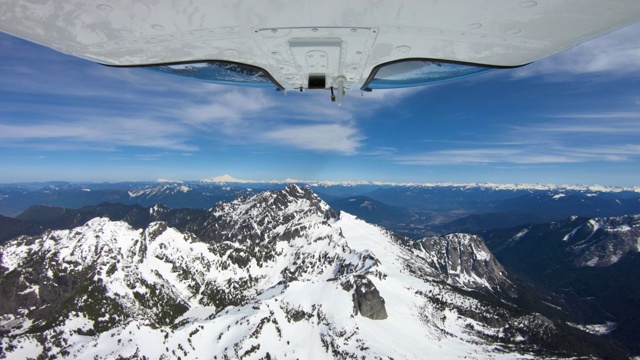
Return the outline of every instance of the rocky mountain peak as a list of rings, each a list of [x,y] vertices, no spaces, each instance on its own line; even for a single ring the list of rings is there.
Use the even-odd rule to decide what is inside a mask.
[[[237,238],[236,234],[242,234],[242,239],[257,242],[278,239],[293,239],[315,224],[327,224],[337,218],[338,214],[326,203],[308,188],[301,188],[296,185],[291,185],[282,190],[263,192],[250,197],[240,197],[228,203],[220,203],[210,210],[211,218],[204,225],[211,240],[215,242],[233,241]]]
[[[156,219],[160,218],[164,215],[170,213],[171,210],[168,207],[161,204],[157,204],[149,208],[149,214],[152,218]]]

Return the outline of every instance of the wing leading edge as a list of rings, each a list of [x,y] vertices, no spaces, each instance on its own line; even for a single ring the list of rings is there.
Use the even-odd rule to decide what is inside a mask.
[[[158,66],[157,70],[219,83],[275,87],[281,90],[334,89],[342,95],[344,91],[415,86],[480,73],[490,68],[521,66],[631,23],[640,19],[640,4],[637,0],[509,1],[474,0],[420,1],[326,0],[322,2],[263,0],[160,2],[57,0],[30,2],[8,0],[0,3],[0,31],[44,45],[65,53],[110,66]]]

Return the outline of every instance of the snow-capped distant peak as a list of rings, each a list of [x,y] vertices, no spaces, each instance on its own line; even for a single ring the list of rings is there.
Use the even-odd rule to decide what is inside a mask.
[[[213,177],[211,178],[201,180],[201,182],[206,183],[252,183],[255,181],[237,179],[231,176],[232,175],[225,174],[225,175]]]
[[[156,182],[161,183],[168,183],[181,184],[184,182],[180,180],[172,180],[161,178],[160,178],[156,180]]]
[[[128,192],[128,193],[131,198],[142,197],[149,197],[157,195],[170,194],[182,193],[186,193],[193,190],[189,186],[183,185],[179,183],[173,183],[171,184],[166,184],[155,187],[147,188],[148,187],[132,190]]]
[[[246,180],[234,178],[230,175],[226,174],[224,175],[201,180],[204,183],[254,183],[277,184],[305,184],[312,187],[323,186],[355,186],[364,185],[387,186],[423,187],[432,188],[449,188],[472,189],[487,189],[501,191],[518,191],[522,190],[539,191],[561,191],[566,190],[573,191],[590,192],[594,195],[594,193],[627,191],[640,192],[640,187],[620,187],[596,185],[570,185],[536,184],[525,183],[513,184],[481,183],[457,183],[451,182],[429,183],[379,182],[381,181],[361,181],[357,180],[347,181],[305,180],[293,179],[289,178],[282,180]],[[559,199],[563,196],[559,193],[555,199]]]

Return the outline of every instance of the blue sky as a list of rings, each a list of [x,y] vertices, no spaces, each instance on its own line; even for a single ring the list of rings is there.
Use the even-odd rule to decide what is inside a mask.
[[[293,178],[307,180],[412,182],[597,184],[616,186],[640,186],[640,37],[640,25],[636,24],[518,69],[500,70],[466,79],[419,88],[347,94],[342,109],[331,103],[327,92],[290,93],[286,96],[271,90],[219,86],[139,69],[110,68],[68,56],[0,33],[0,179],[1,183],[54,180],[104,182],[153,180],[158,179],[197,180],[225,174],[244,179],[261,180]]]

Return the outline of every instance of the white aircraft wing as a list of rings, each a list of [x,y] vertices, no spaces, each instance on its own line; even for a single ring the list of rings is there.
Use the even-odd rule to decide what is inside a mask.
[[[157,70],[220,83],[274,87],[285,90],[330,89],[357,90],[414,86],[482,72],[488,68],[520,66],[574,46],[589,39],[636,21],[640,18],[640,1],[636,0],[421,0],[411,1],[347,0],[299,1],[269,0],[183,1],[3,0],[0,4],[0,30],[74,56],[111,66],[139,66],[156,65]]]

